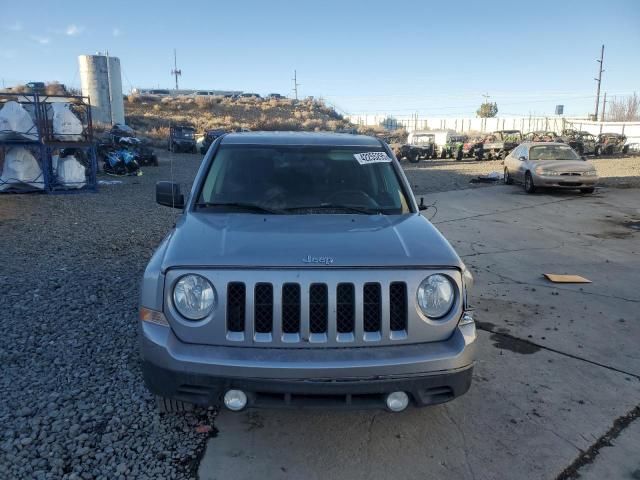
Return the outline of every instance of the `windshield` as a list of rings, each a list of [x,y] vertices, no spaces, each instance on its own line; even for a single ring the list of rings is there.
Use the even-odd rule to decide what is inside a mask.
[[[581,160],[576,153],[571,147],[564,145],[549,145],[547,146],[537,146],[531,147],[529,156],[531,161],[540,160]]]
[[[433,135],[416,135],[414,136],[413,137],[413,143],[416,144],[426,144],[433,143],[434,141],[435,136]]]
[[[335,213],[402,214],[410,212],[408,199],[390,159],[383,150],[359,147],[312,146],[223,145],[217,153],[205,178],[197,204],[208,209],[227,211],[237,211],[238,207],[249,212],[249,206],[258,206],[273,213]],[[368,152],[380,152],[375,161],[368,162],[355,155]],[[265,213],[254,208],[255,213]]]
[[[194,138],[194,130],[188,129],[176,129],[175,132],[175,136],[178,137],[187,138],[189,139]]]

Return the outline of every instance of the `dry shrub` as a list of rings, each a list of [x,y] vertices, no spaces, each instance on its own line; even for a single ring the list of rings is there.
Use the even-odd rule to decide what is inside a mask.
[[[173,97],[166,96],[168,97],[162,97],[161,99],[161,103],[164,104],[169,104],[173,103]]]

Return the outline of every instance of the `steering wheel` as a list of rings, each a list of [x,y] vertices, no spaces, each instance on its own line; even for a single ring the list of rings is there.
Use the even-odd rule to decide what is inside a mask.
[[[379,207],[378,203],[369,195],[363,191],[350,189],[352,190],[343,190],[332,193],[327,198],[328,203],[332,203],[362,205],[361,201],[364,201],[364,206],[369,207]]]

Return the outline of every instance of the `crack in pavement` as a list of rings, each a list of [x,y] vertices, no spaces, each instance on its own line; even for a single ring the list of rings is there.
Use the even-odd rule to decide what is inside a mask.
[[[449,413],[447,405],[445,403],[444,408],[444,414],[455,427],[460,435],[462,439],[463,445],[463,449],[465,461],[466,466],[473,480],[477,479],[476,478],[475,473],[472,467],[472,464],[469,459],[469,455],[467,443],[466,438],[464,431],[460,426]]]
[[[557,203],[577,200],[578,199],[582,199],[581,195],[576,197],[574,197],[540,203],[535,205],[527,205],[510,209],[487,213],[478,214],[465,217],[439,221],[435,222],[430,222],[436,225],[446,223],[457,222],[457,221],[473,219],[483,217],[503,214],[521,210],[535,208]]]
[[[476,321],[476,328],[479,330],[485,331],[497,336],[502,336],[511,340],[523,343],[536,348],[545,350],[564,356],[587,363],[604,368],[608,370],[627,375],[640,380],[640,374],[633,373],[608,365],[569,353],[558,350],[551,347],[540,344],[527,339],[520,338],[510,334],[502,332],[480,325]]]
[[[614,420],[612,427],[585,451],[580,450],[581,454],[565,469],[556,477],[556,480],[570,480],[580,478],[579,470],[584,466],[592,463],[599,454],[602,447],[612,446],[612,440],[614,440],[634,421],[640,416],[640,404],[628,413]]]

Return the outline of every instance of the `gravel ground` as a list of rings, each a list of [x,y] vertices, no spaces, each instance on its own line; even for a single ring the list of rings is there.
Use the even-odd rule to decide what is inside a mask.
[[[480,183],[469,183],[479,175],[496,172],[502,177],[503,167],[500,160],[486,161],[465,160],[458,162],[451,160],[422,160],[416,165],[403,160],[403,166],[415,193],[420,194],[469,188],[485,187],[492,184]],[[595,166],[600,178],[600,186],[625,188],[640,187],[640,156],[630,157],[623,158],[605,157],[589,159]]]
[[[198,155],[175,155],[172,169],[166,153],[161,152],[160,167],[145,167],[143,177],[124,177],[121,184],[100,187],[99,194],[65,195],[0,195],[0,263],[1,314],[0,359],[3,368],[0,380],[0,478],[106,478],[193,478],[207,438],[215,433],[213,411],[200,410],[185,416],[160,416],[142,381],[137,344],[136,320],[139,279],[153,250],[174,222],[179,212],[154,204],[154,182],[172,177],[181,182],[186,192],[202,158]],[[500,162],[436,161],[404,165],[416,193],[473,187],[469,180],[484,172],[501,171]],[[640,187],[640,157],[620,159],[599,159],[594,162],[605,182],[623,182]]]
[[[123,178],[123,184],[102,187],[99,194],[45,196],[41,195],[7,195],[0,197],[0,289],[4,292],[0,297],[0,362],[3,366],[0,381],[0,479],[76,478],[193,478],[213,420],[214,412],[202,411],[183,417],[158,415],[152,397],[143,386],[138,356],[136,322],[139,279],[152,251],[171,226],[177,212],[153,204],[154,181],[170,177],[170,169],[164,160],[160,168],[146,167],[144,176]],[[174,170],[177,178],[186,183],[193,179],[200,156],[176,155]]]

